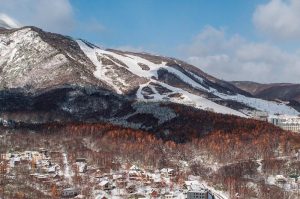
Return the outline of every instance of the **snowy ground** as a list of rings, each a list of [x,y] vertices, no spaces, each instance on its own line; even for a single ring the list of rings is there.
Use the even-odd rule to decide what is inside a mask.
[[[73,174],[72,170],[70,169],[70,165],[69,165],[67,153],[63,153],[62,156],[63,154],[64,171],[64,176],[68,182],[69,184],[73,184],[72,178]]]

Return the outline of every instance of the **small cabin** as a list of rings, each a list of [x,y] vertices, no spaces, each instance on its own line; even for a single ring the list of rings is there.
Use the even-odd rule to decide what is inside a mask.
[[[103,182],[102,180],[99,184],[102,190],[107,191],[111,190],[113,188],[110,182],[105,180]]]
[[[64,198],[70,197],[74,197],[78,195],[79,194],[79,190],[76,188],[65,188],[67,189],[63,189],[61,195],[61,197],[66,197]]]
[[[44,148],[40,148],[39,151],[39,153],[44,155],[45,156],[49,155],[48,154],[48,150]]]
[[[134,193],[136,190],[136,186],[133,184],[131,184],[126,187],[126,191],[129,193]]]
[[[146,197],[144,195],[140,194],[133,194],[129,196],[128,199],[146,199]]]
[[[79,173],[83,173],[87,172],[87,166],[86,162],[76,162],[76,166]]]
[[[160,170],[161,175],[163,175],[165,177],[171,177],[175,175],[175,170],[170,168],[164,168]]]
[[[176,198],[174,194],[169,193],[164,195],[164,199],[175,199]]]
[[[287,179],[282,175],[276,175],[275,179],[277,183],[283,184],[287,182]]]

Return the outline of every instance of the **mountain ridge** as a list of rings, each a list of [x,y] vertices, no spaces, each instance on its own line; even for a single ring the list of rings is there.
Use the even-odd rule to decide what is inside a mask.
[[[272,83],[266,84],[248,81],[233,81],[232,83],[237,87],[238,87],[243,90],[250,93],[254,96],[266,99],[275,99],[277,98],[283,100],[294,100],[300,102],[300,84],[288,83]]]
[[[70,37],[44,31],[38,28],[29,26],[16,29],[6,29],[0,30],[0,52],[3,56],[0,61],[0,86],[1,90],[0,101],[6,105],[1,107],[1,116],[12,115],[7,112],[17,111],[22,113],[22,109],[38,112],[41,107],[45,107],[46,111],[53,112],[62,112],[81,119],[92,118],[97,121],[107,116],[111,120],[129,121],[133,115],[144,114],[155,118],[154,112],[145,109],[152,106],[144,104],[177,103],[219,113],[236,115],[242,117],[251,117],[255,111],[265,111],[271,114],[278,113],[296,115],[297,111],[283,103],[261,100],[226,81],[220,80],[204,72],[197,67],[180,60],[173,58],[142,53],[131,52],[109,49],[103,49],[84,40],[76,40]],[[132,110],[125,115],[126,110]]]

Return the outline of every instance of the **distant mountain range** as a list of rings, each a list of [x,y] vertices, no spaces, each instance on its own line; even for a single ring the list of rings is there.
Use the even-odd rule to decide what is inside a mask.
[[[235,81],[233,82],[232,82],[235,86],[243,90],[252,94],[253,96],[269,100],[275,100],[277,99],[289,101],[294,100],[298,102],[300,102],[300,84],[280,83],[266,84],[262,84],[254,82],[246,81]]]
[[[290,105],[297,109],[299,112],[300,108],[300,84],[282,83],[278,83],[264,84],[248,81],[233,81],[232,84],[241,89],[249,93],[255,97],[267,100],[277,100],[288,101]]]

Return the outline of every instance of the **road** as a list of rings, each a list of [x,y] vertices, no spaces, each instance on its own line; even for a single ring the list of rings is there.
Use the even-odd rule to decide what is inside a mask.
[[[205,184],[201,183],[201,186],[205,189],[207,189],[211,191],[211,192],[215,197],[215,199],[230,199],[226,197],[227,196],[222,195],[216,191],[211,189],[211,187],[207,187]]]

